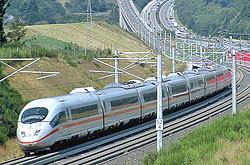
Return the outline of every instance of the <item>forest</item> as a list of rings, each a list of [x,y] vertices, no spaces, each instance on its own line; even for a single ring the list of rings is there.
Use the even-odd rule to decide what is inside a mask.
[[[15,17],[18,16],[24,21],[28,23],[28,25],[41,24],[50,24],[65,23],[82,22],[86,21],[87,12],[88,0],[71,0],[70,2],[66,2],[64,6],[60,3],[55,0],[44,0],[40,1],[34,0],[9,0],[10,6],[7,10],[7,14]],[[104,13],[97,17],[93,14],[94,20],[105,20],[115,24],[119,23],[118,22],[118,9],[116,4],[111,2],[107,2],[103,0],[91,0],[92,5],[92,13],[100,13]]]
[[[143,9],[151,0],[134,0],[134,3],[139,11],[141,12]]]
[[[250,0],[179,0],[175,0],[175,8],[179,19],[184,25],[195,33],[206,36],[210,35],[213,36],[218,36],[222,33],[226,38],[230,32],[236,36],[233,36],[239,38],[239,34],[250,34]],[[64,6],[56,0],[45,0],[41,1],[31,0],[9,0],[10,6],[7,10],[7,15],[18,16],[30,25],[37,24],[46,24],[65,23],[82,22],[86,21],[87,13],[88,0],[73,0],[66,2]],[[119,16],[117,3],[104,0],[91,0],[93,16],[93,20],[104,20],[114,24],[118,24]],[[149,0],[134,0],[134,2],[139,11],[151,1]],[[242,36],[242,38],[247,39],[250,37],[248,36]]]
[[[209,35],[214,36],[218,36],[222,34],[226,37],[228,37],[230,33],[235,38],[239,38],[240,36],[245,39],[249,39],[250,29],[250,0],[187,0],[175,0],[175,10],[177,10],[178,19],[188,28],[193,30],[193,32],[200,35],[209,36]]]
[[[16,135],[16,129],[18,118],[18,116],[22,108],[24,107],[25,103],[22,98],[20,94],[13,88],[10,86],[8,80],[7,80],[0,82],[0,144],[1,144],[8,140],[9,137],[12,137]],[[0,77],[3,78],[4,76],[2,72],[2,68],[0,64]]]

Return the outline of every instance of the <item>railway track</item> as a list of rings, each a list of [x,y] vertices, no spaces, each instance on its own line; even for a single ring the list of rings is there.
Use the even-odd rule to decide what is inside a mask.
[[[112,134],[75,146],[62,150],[44,155],[38,155],[26,157],[22,157],[8,161],[2,163],[4,164],[51,164],[55,163],[66,164],[95,164],[106,161],[110,159],[140,147],[151,143],[156,141],[155,119]],[[226,90],[219,94],[214,97],[209,98],[199,103],[190,106],[176,112],[168,115],[164,117],[164,127],[163,136],[166,137],[170,135],[183,130],[189,128],[221,113],[227,112],[231,107],[231,90]],[[250,77],[247,72],[249,72],[250,68],[241,67],[238,78],[237,85],[238,89],[237,96],[237,103],[239,103],[250,97],[250,87],[249,85]]]

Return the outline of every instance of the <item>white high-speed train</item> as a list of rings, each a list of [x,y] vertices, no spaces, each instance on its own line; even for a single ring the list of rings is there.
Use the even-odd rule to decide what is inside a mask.
[[[17,137],[19,144],[24,152],[27,156],[30,152],[38,152],[44,150],[49,150],[53,144],[59,144],[85,136],[91,136],[96,133],[136,120],[142,120],[155,114],[156,112],[156,103],[157,92],[156,77],[147,78],[145,82],[115,83],[107,85],[104,89],[98,90],[94,90],[94,88],[82,88],[84,91],[74,91],[67,95],[48,98],[44,98],[32,101],[25,106],[21,112],[18,120]],[[162,87],[163,95],[163,107],[165,111],[189,103],[227,88],[231,86],[231,73],[229,68],[221,66],[211,68],[201,68],[191,71],[187,71],[170,75],[163,79]]]

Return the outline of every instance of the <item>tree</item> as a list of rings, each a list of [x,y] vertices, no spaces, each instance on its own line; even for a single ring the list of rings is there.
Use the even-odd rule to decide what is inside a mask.
[[[250,15],[250,9],[249,11],[250,4],[250,0],[187,0],[175,0],[175,9],[177,10],[178,18],[182,23],[194,32],[201,35],[210,35],[215,36],[219,34],[218,32],[222,29],[228,31],[232,33],[238,33],[245,34],[249,33],[250,25],[249,21]]]
[[[32,1],[29,1],[24,4],[24,8],[26,9],[25,17],[26,21],[30,24],[34,24],[39,21],[40,21],[41,15],[40,17],[39,10],[39,9],[36,1],[34,0],[30,0]]]
[[[25,23],[21,21],[19,17],[15,17],[14,23],[13,21],[10,27],[10,31],[7,35],[8,39],[9,37],[10,42],[17,42],[25,36],[26,29],[24,29],[25,25],[26,25]]]
[[[7,40],[6,41],[6,36],[4,30],[4,18],[3,18],[5,14],[7,8],[10,6],[8,0],[1,0],[0,5],[0,47],[2,47],[2,46]]]

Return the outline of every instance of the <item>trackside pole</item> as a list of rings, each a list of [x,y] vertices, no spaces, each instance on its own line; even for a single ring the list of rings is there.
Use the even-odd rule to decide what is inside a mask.
[[[231,53],[232,53],[232,75],[233,73],[232,78],[232,115],[235,115],[236,113],[236,54],[234,49]]]
[[[119,83],[119,79],[118,70],[118,52],[119,51],[115,50],[115,55],[114,53],[115,61],[115,83]]]
[[[162,115],[163,117],[162,106],[162,57],[159,53],[158,55],[157,64],[157,117],[156,122],[157,138],[157,152],[159,152],[162,148],[162,140],[163,124],[163,120]]]
[[[175,49],[175,45],[173,42],[172,49],[172,69],[173,71],[171,72],[175,73],[175,53],[176,53]]]

